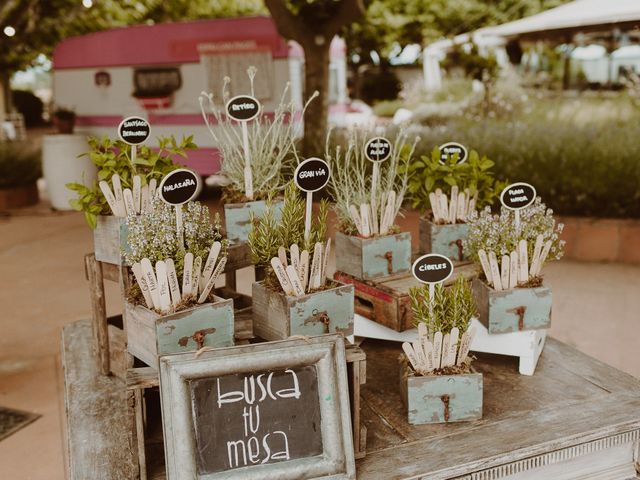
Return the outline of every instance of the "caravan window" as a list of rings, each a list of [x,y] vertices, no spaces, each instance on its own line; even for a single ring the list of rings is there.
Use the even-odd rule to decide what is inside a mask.
[[[137,98],[154,97],[168,96],[180,88],[182,84],[181,74],[178,67],[157,67],[155,68],[136,68],[134,71],[134,84],[135,88],[133,96]]]
[[[274,73],[272,55],[270,50],[234,51],[217,51],[208,45],[200,46],[201,61],[205,71],[208,90],[218,97],[221,93],[225,76],[232,80],[228,87],[230,96],[251,94],[251,84],[246,70],[251,66],[255,66],[257,71],[254,81],[254,89],[253,96],[262,101],[271,99],[273,94]]]

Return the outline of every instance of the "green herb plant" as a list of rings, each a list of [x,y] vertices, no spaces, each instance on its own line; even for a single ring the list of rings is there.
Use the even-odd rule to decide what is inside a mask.
[[[98,170],[97,175],[99,181],[106,181],[112,188],[111,179],[116,172],[120,177],[122,188],[133,188],[133,177],[137,175],[142,177],[142,185],[148,184],[151,179],[155,179],[159,182],[168,173],[180,167],[173,159],[177,157],[186,158],[186,151],[197,148],[192,136],[184,136],[179,144],[174,137],[158,137],[158,148],[153,148],[146,146],[138,146],[135,163],[131,161],[130,153],[131,147],[127,144],[119,140],[113,140],[105,136],[101,139],[94,137],[87,139],[90,150],[86,153]],[[110,209],[98,185],[96,181],[90,188],[80,183],[70,183],[65,186],[78,194],[75,199],[70,200],[70,204],[75,210],[84,212],[87,223],[93,229],[97,226],[97,216],[111,214]]]
[[[464,163],[458,163],[458,154],[453,155],[443,163],[440,162],[440,152],[436,146],[432,151],[430,156],[424,155],[418,160],[411,163],[408,168],[409,176],[408,190],[412,203],[412,207],[424,212],[430,208],[429,194],[439,188],[449,196],[452,186],[458,186],[460,192],[468,188],[472,196],[477,193],[476,207],[479,209],[493,204],[503,189],[507,186],[508,182],[495,179],[491,170],[494,166],[494,162],[485,156],[481,157],[474,149],[469,152],[469,158]]]
[[[41,152],[22,142],[0,142],[0,189],[7,189],[26,186],[34,184],[42,175],[41,158]]]
[[[328,202],[325,198],[320,203],[318,214],[312,219],[310,234],[308,240],[304,242],[305,200],[292,180],[285,187],[281,221],[275,219],[275,206],[272,195],[267,199],[265,212],[261,218],[252,218],[253,227],[248,236],[248,242],[254,264],[265,267],[265,284],[275,290],[283,291],[271,266],[271,259],[278,256],[278,248],[282,245],[289,254],[291,244],[297,244],[301,250],[305,249],[312,252],[315,243],[326,243]]]

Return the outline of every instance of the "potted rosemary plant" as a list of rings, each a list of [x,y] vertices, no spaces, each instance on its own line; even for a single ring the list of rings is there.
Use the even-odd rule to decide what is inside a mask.
[[[254,117],[247,121],[232,118],[232,106],[239,97],[230,98],[229,87],[231,81],[227,76],[222,84],[221,105],[217,104],[212,93],[202,93],[199,98],[201,110],[205,123],[215,142],[221,157],[221,172],[229,182],[223,193],[226,233],[230,242],[246,242],[251,228],[251,218],[258,219],[264,214],[266,206],[265,201],[273,192],[281,192],[285,183],[283,173],[288,169],[292,171],[296,162],[295,140],[300,133],[299,123],[308,104],[316,95],[312,96],[303,108],[299,108],[293,98],[286,99],[290,94],[289,83],[285,88],[272,118],[263,115],[261,104],[252,96],[242,96],[251,107],[257,109]],[[272,198],[273,213],[277,220],[281,215],[282,203]],[[255,67],[250,67],[247,71],[250,81],[252,93],[256,71]]]
[[[212,224],[208,208],[195,201],[187,203],[182,214],[183,230],[178,232],[174,208],[155,196],[150,199],[149,208],[138,217],[130,216],[126,219],[129,249],[123,254],[133,277],[125,304],[125,315],[129,352],[155,368],[159,355],[196,350],[206,346],[213,347],[230,346],[234,344],[234,329],[233,300],[216,297],[213,288],[216,280],[223,271],[227,261],[227,241],[222,239],[219,215],[215,215]]]
[[[438,253],[448,257],[455,262],[469,261],[469,255],[464,250],[463,242],[468,232],[468,221],[473,212],[493,203],[506,183],[496,180],[491,172],[494,162],[472,150],[464,162],[458,162],[458,153],[448,157],[443,161],[439,148],[434,148],[430,157],[424,156],[409,165],[410,176],[408,189],[413,208],[418,208],[423,214],[420,218],[420,236],[419,249],[421,253]]]
[[[408,145],[406,134],[398,134],[393,143],[382,137],[371,138],[370,133],[354,130],[350,135],[346,148],[336,147],[332,153],[327,145],[326,157],[332,171],[331,186],[338,222],[338,231],[336,235],[336,269],[360,279],[368,280],[408,272],[411,266],[411,236],[409,232],[401,232],[395,221],[403,202],[408,180],[408,167],[418,139]]]
[[[76,210],[84,212],[87,223],[94,231],[95,256],[97,260],[119,265],[123,264],[122,251],[127,251],[127,224],[126,217],[139,215],[147,210],[161,180],[169,172],[180,167],[173,158],[186,156],[185,151],[196,148],[191,136],[184,137],[179,144],[173,137],[158,137],[159,149],[153,149],[147,146],[138,146],[136,158],[133,163],[129,154],[130,146],[119,140],[113,140],[107,137],[100,139],[92,137],[87,140],[91,151],[86,153],[98,170],[98,182],[88,186],[81,183],[70,183],[66,186],[78,196],[69,203]]]
[[[503,333],[526,330],[549,328],[551,320],[552,293],[550,287],[543,285],[542,268],[547,261],[560,259],[563,253],[564,241],[559,239],[563,224],[556,225],[552,211],[537,197],[530,206],[517,212],[502,207],[499,214],[492,214],[488,206],[470,219],[468,237],[464,240],[465,249],[472,260],[481,265],[483,274],[473,282],[473,290],[479,312],[479,319],[488,329],[489,333]],[[516,213],[519,217],[519,222],[514,221]]]
[[[281,220],[276,220],[275,205],[267,198],[264,216],[254,221],[248,240],[254,263],[265,268],[265,279],[252,285],[253,300],[254,330],[257,335],[267,340],[283,339],[293,335],[315,335],[340,332],[347,336],[353,334],[354,304],[354,287],[326,279],[326,269],[331,245],[326,236],[328,204],[324,199],[321,203],[318,214],[312,223],[309,236],[305,241],[305,202],[294,183],[290,182],[285,189]]]
[[[408,421],[412,424],[443,423],[480,419],[482,415],[483,385],[483,375],[474,371],[471,366],[472,358],[468,355],[473,335],[470,319],[476,315],[476,307],[469,283],[460,276],[451,287],[446,288],[441,284],[435,285],[432,299],[427,284],[411,288],[409,292],[414,319],[418,326],[418,341],[403,344],[404,356],[401,365],[400,385],[403,400],[408,410]]]

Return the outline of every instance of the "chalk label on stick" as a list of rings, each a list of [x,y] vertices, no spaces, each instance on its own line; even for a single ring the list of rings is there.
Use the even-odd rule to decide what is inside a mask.
[[[458,155],[458,163],[464,163],[468,158],[468,153],[466,147],[459,143],[455,142],[448,142],[438,147],[440,154],[440,161],[443,165],[445,163],[456,154]]]
[[[532,185],[520,182],[509,185],[501,192],[500,201],[504,207],[511,210],[519,210],[532,204],[536,197],[536,190]]]
[[[386,138],[382,137],[376,137],[371,139],[365,144],[364,151],[365,157],[369,160],[373,162],[382,162],[389,158],[391,154],[392,146],[390,142]]]
[[[234,97],[227,102],[226,107],[227,115],[234,120],[244,122],[254,119],[260,113],[260,103],[255,97],[244,95]]]
[[[143,118],[134,116],[125,118],[118,126],[118,137],[124,142],[130,145],[139,145],[145,142],[150,137],[150,124]]]
[[[442,255],[436,254],[427,254],[417,259],[412,266],[412,271],[415,278],[422,283],[438,283],[443,282],[449,278],[453,272],[453,265],[450,259]]]
[[[330,170],[328,165],[325,161],[318,158],[309,158],[299,164],[294,173],[294,180],[299,189],[306,192],[315,192],[325,187],[329,181],[330,175]]]
[[[200,177],[192,171],[187,169],[177,169],[166,175],[162,180],[159,186],[159,191],[160,197],[165,203],[176,206],[184,204],[192,200],[198,193],[200,186]]]

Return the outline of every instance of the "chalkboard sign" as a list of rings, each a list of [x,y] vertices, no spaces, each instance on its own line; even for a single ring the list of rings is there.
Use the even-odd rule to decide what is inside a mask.
[[[428,254],[422,256],[415,261],[412,267],[412,271],[415,278],[422,283],[429,283],[433,284],[443,282],[451,276],[453,272],[453,264],[449,258],[438,254]]]
[[[508,186],[502,191],[500,198],[502,205],[507,208],[513,210],[519,210],[532,204],[536,197],[536,190],[532,185],[521,182],[519,183],[515,183]]]
[[[306,192],[315,192],[325,187],[329,180],[330,176],[330,170],[328,164],[323,160],[313,157],[301,162],[296,169],[294,173],[294,180],[298,188]]]
[[[262,465],[319,455],[323,452],[316,366],[305,366],[290,369],[241,374],[232,374],[221,377],[201,379],[189,382],[196,440],[196,458],[198,473],[202,475],[230,470],[258,464]]]
[[[200,177],[192,171],[187,169],[177,169],[166,175],[162,180],[158,188],[160,197],[164,202],[173,205],[181,205],[195,198],[200,188]]]
[[[455,142],[448,142],[438,147],[440,152],[440,162],[444,164],[448,160],[456,154],[458,155],[458,163],[462,163],[466,161],[468,157],[468,153],[466,147],[459,143]]]
[[[226,107],[227,115],[234,120],[245,122],[250,121],[258,115],[260,111],[260,104],[258,100],[250,96],[243,95],[234,97],[227,102]]]
[[[391,143],[387,139],[383,137],[376,137],[371,139],[365,144],[364,151],[365,155],[367,159],[373,162],[381,162],[387,160],[391,154],[392,148]]]
[[[204,351],[198,356],[192,353],[161,356],[159,364],[161,403],[168,479],[216,479],[237,480],[249,478],[271,480],[285,478],[308,479],[314,478],[355,479],[355,470],[344,344],[342,335],[325,335],[303,339],[292,339]]]
[[[139,145],[145,142],[150,135],[150,125],[147,120],[140,117],[133,116],[124,119],[118,126],[118,137],[124,142],[130,145]]]

